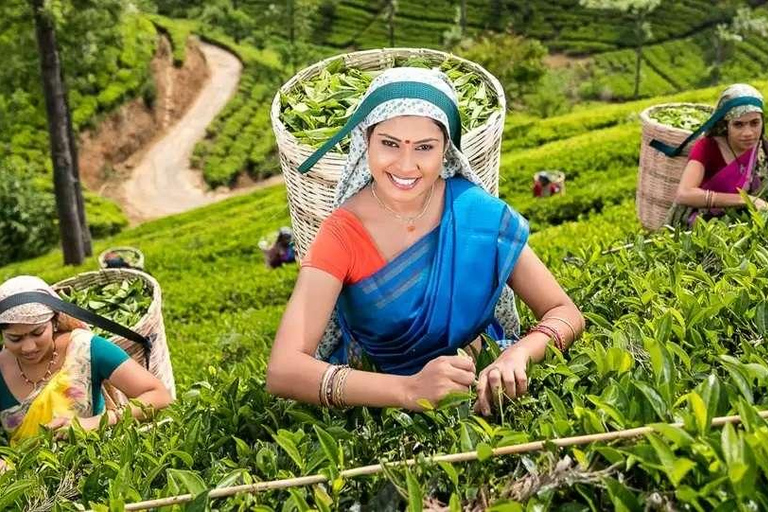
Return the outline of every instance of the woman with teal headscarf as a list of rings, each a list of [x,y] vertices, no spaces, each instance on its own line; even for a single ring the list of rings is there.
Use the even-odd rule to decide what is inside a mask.
[[[300,167],[305,172],[346,134],[352,135],[348,159],[336,190],[336,210],[322,225],[304,261],[275,340],[267,372],[267,389],[276,395],[328,406],[363,405],[378,407],[393,406],[419,410],[423,399],[435,404],[447,393],[478,387],[477,411],[489,415],[494,394],[503,391],[512,398],[527,392],[526,364],[542,359],[551,341],[564,351],[582,332],[585,321],[577,308],[528,245],[528,223],[508,205],[485,190],[460,150],[461,129],[456,92],[447,77],[439,71],[413,68],[393,68],[377,76],[346,126]],[[485,332],[504,348],[500,356],[476,377],[473,359],[457,355],[457,350],[478,341]],[[512,289],[530,307],[540,323],[521,338]],[[371,372],[351,368],[360,353],[379,371]],[[338,336],[326,329],[329,323],[340,325]]]
[[[745,202],[739,191],[745,191],[758,209],[767,210],[768,206],[765,200],[768,183],[768,145],[764,133],[763,95],[752,86],[745,84],[735,84],[728,87],[722,94],[712,117],[680,146],[674,149],[653,141],[654,146],[669,155],[678,154],[685,145],[701,133],[706,134],[694,144],[690,152],[689,159],[678,186],[675,202],[668,216],[668,224],[677,227],[690,228],[697,218],[709,219],[721,216],[729,209],[744,207]]]

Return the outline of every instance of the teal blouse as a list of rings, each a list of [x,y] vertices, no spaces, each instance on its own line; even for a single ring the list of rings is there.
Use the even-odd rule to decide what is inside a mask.
[[[105,405],[101,387],[103,381],[108,380],[116,369],[129,358],[128,354],[120,347],[104,338],[94,335],[91,341],[91,372],[94,414],[99,414],[103,412]],[[0,371],[0,411],[19,405],[18,400],[12,395],[4,378]]]

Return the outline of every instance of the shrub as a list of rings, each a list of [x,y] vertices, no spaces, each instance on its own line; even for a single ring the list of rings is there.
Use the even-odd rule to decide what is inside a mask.
[[[0,168],[0,266],[10,262],[33,257],[42,254],[58,241],[58,232],[55,221],[56,215],[54,196],[46,192],[25,172],[1,163]]]

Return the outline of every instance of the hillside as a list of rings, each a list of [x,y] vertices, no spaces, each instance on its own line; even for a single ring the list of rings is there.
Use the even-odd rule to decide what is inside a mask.
[[[374,463],[380,456],[393,460],[414,455],[507,445],[531,439],[599,432],[676,419],[685,420],[686,428],[671,428],[631,443],[597,444],[569,451],[568,475],[578,480],[525,492],[510,486],[529,477],[532,466],[550,476],[565,453],[534,455],[522,464],[518,458],[432,469],[414,469],[411,477],[425,497],[447,503],[453,494],[469,507],[489,502],[519,510],[513,501],[557,509],[623,507],[636,511],[659,501],[675,506],[726,507],[740,503],[768,503],[761,490],[768,478],[762,463],[768,429],[751,411],[768,400],[768,376],[764,338],[768,326],[765,221],[759,217],[733,230],[717,223],[700,226],[692,236],[662,236],[649,244],[602,257],[599,251],[640,235],[634,215],[634,187],[638,141],[637,112],[648,104],[678,99],[713,101],[718,90],[707,89],[680,96],[592,109],[544,120],[514,118],[508,123],[502,169],[502,196],[531,219],[535,230],[531,242],[590,319],[588,333],[564,359],[555,354],[533,370],[530,395],[487,423],[470,415],[466,400],[424,415],[360,409],[342,415],[275,399],[265,394],[263,376],[266,355],[297,273],[295,265],[268,271],[256,243],[260,237],[289,222],[284,189],[276,187],[131,229],[97,244],[97,251],[113,244],[132,244],[146,253],[148,270],[163,284],[166,326],[181,398],[166,415],[173,422],[142,434],[125,424],[102,436],[77,434],[78,444],[59,445],[47,440],[4,452],[18,468],[0,477],[0,486],[12,485],[0,504],[22,504],[60,488],[67,472],[77,472],[78,488],[60,505],[68,511],[71,500],[119,503],[212,487],[221,483],[272,479]],[[386,476],[340,483],[336,490],[277,492],[216,503],[221,511],[262,506],[264,510],[349,507],[358,501],[374,508],[383,499],[404,507],[390,483],[407,477],[396,470]],[[563,167],[570,177],[567,196],[548,200],[530,199],[530,173],[543,165]],[[93,261],[77,269],[59,267],[59,252],[0,269],[0,279],[29,272],[53,281],[96,267]],[[749,418],[746,430],[708,430],[706,418],[735,412]],[[325,452],[325,431],[335,439],[344,463]],[[64,447],[66,457],[50,456]]]
[[[46,433],[12,447],[0,429],[0,457],[11,469],[0,473],[0,510],[117,511],[136,501],[191,493],[194,503],[156,509],[164,511],[466,511],[768,511],[768,216],[755,212],[744,213],[741,224],[699,223],[691,233],[642,231],[634,211],[641,129],[638,114],[650,105],[682,101],[714,104],[723,86],[708,86],[711,69],[705,53],[713,25],[728,17],[705,0],[672,0],[651,18],[655,38],[644,55],[642,100],[630,101],[633,51],[624,44],[626,18],[598,16],[579,7],[577,1],[468,0],[470,33],[511,24],[520,33],[543,40],[552,51],[588,56],[590,97],[609,101],[578,102],[569,113],[546,118],[524,111],[509,112],[503,131],[499,195],[531,222],[530,244],[587,317],[587,332],[565,355],[552,349],[542,363],[529,368],[529,393],[486,419],[471,414],[472,396],[454,396],[423,414],[394,409],[329,410],[276,398],[266,392],[264,378],[268,353],[299,270],[295,264],[268,270],[257,242],[290,222],[285,188],[279,185],[103,236],[94,242],[94,254],[113,246],[134,245],[146,255],[146,269],[162,286],[164,321],[178,388],[178,401],[143,427],[127,419],[101,432],[70,431],[63,440]],[[325,0],[317,2],[320,25],[310,26],[316,44],[287,44],[283,25],[276,36],[260,24],[278,7],[268,0],[150,0],[134,3],[149,13],[125,13],[117,0],[102,3],[122,15],[113,25],[91,12],[64,29],[63,47],[84,49],[92,36],[100,52],[79,54],[70,62],[79,66],[71,90],[77,129],[93,125],[125,100],[154,95],[146,70],[159,33],[169,36],[176,65],[184,63],[190,35],[234,53],[244,68],[235,96],[208,127],[195,148],[192,162],[210,186],[231,185],[245,173],[256,179],[280,173],[268,110],[278,87],[304,63],[352,47],[388,45],[381,1]],[[31,50],[0,71],[0,162],[41,182],[51,177],[38,85],[25,92],[23,80],[35,80]],[[441,47],[443,32],[454,24],[455,1],[398,1],[396,44]],[[767,94],[768,43],[748,37],[723,67],[723,80],[748,80]],[[78,267],[63,267],[61,251],[51,250],[39,257],[0,266],[0,282],[14,275],[35,274],[52,283],[98,267],[95,257]],[[491,458],[492,449],[533,441],[612,432],[650,425],[654,431],[629,439],[556,449],[551,443],[529,454]],[[210,489],[323,473],[330,482],[216,500],[208,498]],[[544,199],[531,197],[532,174],[547,168],[567,174],[566,194]],[[7,27],[25,20],[23,0],[13,0],[2,12],[22,16],[0,18],[0,49],[24,48]],[[341,470],[417,457],[408,470],[390,465],[381,474],[341,479]],[[426,456],[477,450],[478,462],[433,464]],[[740,415],[740,424],[711,427],[712,418]],[[535,323],[530,310],[520,303],[523,332]],[[53,2],[66,8],[98,5]]]

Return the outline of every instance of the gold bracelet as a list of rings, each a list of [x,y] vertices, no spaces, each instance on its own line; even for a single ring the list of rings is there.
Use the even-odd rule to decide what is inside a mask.
[[[329,398],[329,384],[332,384],[333,377],[340,367],[336,365],[329,365],[326,369],[322,376],[320,388],[319,393],[320,404],[326,407],[330,407]]]
[[[321,381],[319,387],[318,396],[320,405],[325,405],[324,400],[324,391],[328,375],[332,368],[332,365],[329,365],[324,371],[321,377]]]
[[[349,376],[353,370],[352,368],[347,368],[347,371],[343,374],[343,379],[339,387],[340,392],[339,395],[339,407],[346,408],[348,405],[345,398],[346,381]]]
[[[341,408],[343,402],[341,396],[346,377],[351,370],[352,369],[345,365],[339,371],[336,378],[334,383],[334,387],[332,397],[330,402],[332,406],[337,408]]]
[[[576,340],[576,333],[574,328],[571,322],[570,322],[564,318],[554,316],[550,316],[543,319],[545,320],[550,319],[557,320],[565,324],[570,330],[572,334],[572,342]]]

